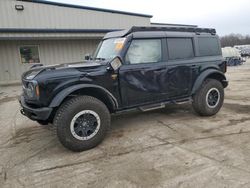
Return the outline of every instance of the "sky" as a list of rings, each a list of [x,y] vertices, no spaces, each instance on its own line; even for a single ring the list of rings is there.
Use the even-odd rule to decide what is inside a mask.
[[[151,18],[151,22],[169,23],[180,24],[186,24],[197,25],[200,27],[205,27],[216,28],[218,34],[221,36],[233,33],[239,33],[245,35],[250,33],[250,0],[205,0],[207,1],[199,0],[125,0],[121,1],[117,0],[48,0],[51,1],[80,5],[102,8],[104,8],[125,11],[153,15],[153,18]]]

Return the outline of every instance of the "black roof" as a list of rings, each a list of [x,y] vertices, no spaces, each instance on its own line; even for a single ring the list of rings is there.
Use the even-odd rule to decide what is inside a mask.
[[[122,14],[127,15],[135,16],[144,17],[152,18],[154,16],[150,15],[137,13],[128,12],[124,11],[121,11],[109,9],[100,8],[92,7],[77,5],[62,3],[54,2],[43,0],[15,0],[18,1],[29,2],[42,4],[58,6],[63,7],[72,8],[81,9],[97,11],[112,13]]]
[[[132,27],[129,31],[129,32],[146,31],[169,31],[186,32],[190,32],[201,33],[205,33],[216,34],[216,30],[212,28],[206,28],[190,27],[139,27],[136,26]]]
[[[117,31],[109,33],[106,34],[104,38],[122,37],[134,32],[154,31],[158,31],[175,32],[190,32],[198,34],[201,33],[208,33],[212,35],[214,35],[216,34],[216,30],[212,28],[207,28],[189,27],[142,27],[134,26],[127,30]]]

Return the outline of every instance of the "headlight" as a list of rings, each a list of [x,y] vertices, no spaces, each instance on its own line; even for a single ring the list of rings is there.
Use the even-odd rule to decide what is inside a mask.
[[[29,83],[26,90],[27,95],[29,98],[33,98],[35,96],[35,92],[33,91],[35,91],[33,83]]]
[[[38,82],[33,81],[33,82],[28,83],[26,90],[25,88],[27,96],[32,99],[33,99],[39,96],[39,87],[37,83]]]

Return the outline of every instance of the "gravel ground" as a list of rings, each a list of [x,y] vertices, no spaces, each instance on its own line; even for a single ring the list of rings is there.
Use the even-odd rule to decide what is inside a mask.
[[[181,105],[171,105],[164,109],[141,113],[133,113],[112,117],[112,129],[102,144],[91,150],[80,153],[74,153],[67,150],[58,142],[53,125],[41,126],[19,114],[19,105],[16,99],[21,90],[21,86],[0,87],[0,187],[112,187],[213,187],[250,187],[250,61],[241,66],[228,68],[227,76],[230,82],[229,87],[225,90],[226,96],[224,106],[216,116],[210,117],[200,117],[195,114],[189,104]]]

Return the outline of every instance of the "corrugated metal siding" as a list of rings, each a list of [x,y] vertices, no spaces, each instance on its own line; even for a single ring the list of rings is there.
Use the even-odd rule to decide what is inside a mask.
[[[0,40],[31,40],[35,39],[37,40],[54,39],[93,39],[97,39],[97,38],[101,39],[107,33],[0,33]]]
[[[28,2],[21,2],[13,0],[0,0],[0,28],[37,28],[70,29],[123,29],[131,27],[133,25],[150,25],[150,18],[137,16],[119,14],[115,13],[103,12],[91,10],[87,10],[55,6]],[[20,4],[24,5],[24,11],[19,11],[15,10],[15,5]]]
[[[62,7],[35,3],[27,2],[23,2],[12,0],[0,0],[0,28],[3,29],[13,28],[26,29],[124,29],[129,28],[134,25],[137,26],[150,26],[150,18],[146,17],[127,15],[122,14],[89,10]],[[46,64],[50,64],[63,63],[83,60],[85,53],[90,53],[95,49],[99,39],[105,34],[103,33],[0,33],[0,84],[7,81],[19,80],[22,73],[30,67],[30,65],[21,64],[19,54],[18,47],[21,45],[25,45],[32,44],[39,45],[41,63]],[[19,11],[15,10],[15,5],[24,5],[24,11]]]
[[[37,41],[0,41],[0,83],[7,81],[20,80],[20,75],[32,65],[22,64],[21,65],[19,51],[19,46],[24,45],[39,45],[39,51],[40,59],[41,63],[46,64],[44,65],[63,63],[82,61],[84,58],[85,54],[89,53],[91,54],[96,48],[100,40],[63,40]]]

